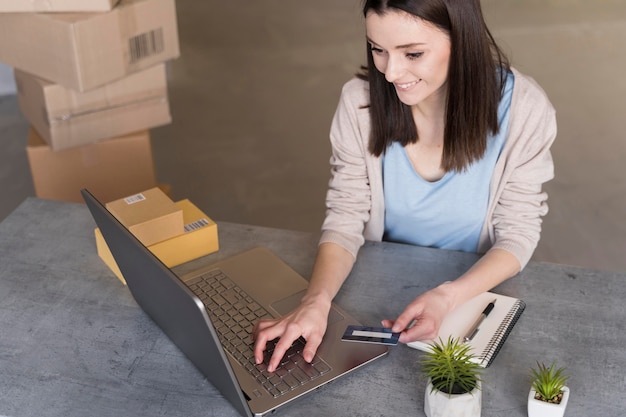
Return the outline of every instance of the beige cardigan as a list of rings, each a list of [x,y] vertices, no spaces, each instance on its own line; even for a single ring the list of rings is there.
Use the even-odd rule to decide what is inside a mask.
[[[557,134],[555,111],[544,92],[533,79],[513,69],[514,85],[507,138],[491,179],[490,198],[487,215],[479,240],[479,252],[483,253],[492,248],[504,249],[515,255],[523,269],[529,260],[540,238],[541,226],[541,217],[547,213],[547,194],[542,191],[542,184],[554,177],[554,170],[550,147]],[[344,85],[339,104],[332,122],[330,137],[332,146],[331,167],[331,178],[326,200],[327,212],[322,228],[320,243],[334,242],[351,252],[355,258],[365,240],[381,241],[384,233],[384,202],[381,158],[373,156],[367,149],[370,133],[370,118],[368,109],[362,107],[369,103],[368,83],[355,77]]]

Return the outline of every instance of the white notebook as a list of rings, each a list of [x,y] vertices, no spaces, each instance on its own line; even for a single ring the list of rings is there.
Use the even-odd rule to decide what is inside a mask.
[[[439,335],[435,340],[447,341],[449,336],[463,340],[486,307],[495,299],[495,304],[488,316],[483,320],[473,338],[468,342],[472,347],[471,353],[476,357],[477,363],[486,368],[491,364],[504,343],[510,332],[524,310],[526,305],[522,300],[512,297],[489,292],[485,292],[468,301],[448,314],[440,326]],[[428,351],[433,340],[425,340],[408,343],[410,347],[424,351]]]

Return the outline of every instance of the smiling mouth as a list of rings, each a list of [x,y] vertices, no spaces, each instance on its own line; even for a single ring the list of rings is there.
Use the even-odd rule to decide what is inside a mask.
[[[407,90],[409,89],[420,82],[422,80],[419,80],[408,83],[395,83],[396,88],[400,90]]]

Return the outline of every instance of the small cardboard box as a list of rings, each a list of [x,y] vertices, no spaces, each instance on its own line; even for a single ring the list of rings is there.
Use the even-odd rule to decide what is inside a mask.
[[[174,203],[182,209],[185,226],[185,231],[182,235],[148,246],[149,250],[167,266],[171,268],[217,251],[219,247],[217,224],[192,203],[186,199]],[[99,229],[95,228],[95,233],[97,252],[100,257],[122,282],[126,283]]]
[[[157,185],[149,131],[143,131],[121,137],[56,152],[51,149],[32,127],[29,131],[28,145],[26,149],[35,190],[36,197],[75,202],[84,202],[80,192],[81,188],[87,188],[103,201],[112,201]]]
[[[146,246],[169,239],[184,233],[183,211],[160,189],[155,187],[133,195],[107,203],[106,208]]]
[[[122,0],[111,12],[99,13],[10,13],[0,14],[0,61],[28,73],[75,90],[86,91],[119,79],[127,75],[180,56],[175,5],[175,0]]]
[[[171,122],[171,118],[167,93],[167,86],[165,64],[161,63],[113,82],[87,92],[79,92],[47,81],[19,70],[14,71],[19,107],[24,116],[54,151],[65,149],[160,126]]]
[[[0,12],[4,13],[21,12],[103,12],[112,10],[120,0],[48,0],[44,1],[24,0],[0,0]]]

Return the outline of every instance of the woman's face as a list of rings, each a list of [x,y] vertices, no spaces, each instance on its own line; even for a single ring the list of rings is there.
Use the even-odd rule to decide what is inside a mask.
[[[450,41],[448,35],[433,25],[412,15],[402,11],[391,10],[382,15],[371,12],[366,15],[366,31],[376,68],[385,75],[386,80],[394,85],[400,101],[409,106],[414,106],[422,103],[431,102],[441,105],[445,103],[447,83],[448,67],[450,56]]]

